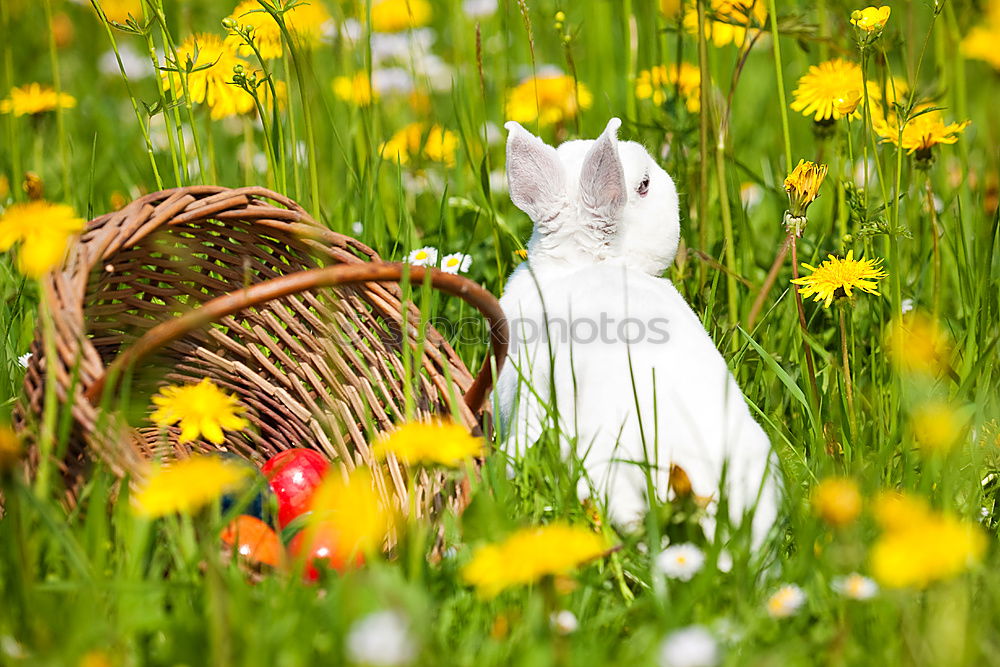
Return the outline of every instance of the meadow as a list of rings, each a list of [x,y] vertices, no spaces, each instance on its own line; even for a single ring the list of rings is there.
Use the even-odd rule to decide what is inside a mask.
[[[271,0],[25,0],[0,3],[0,249],[0,489],[0,664],[105,665],[162,664],[750,665],[863,664],[952,665],[1000,663],[1000,373],[996,365],[1000,335],[1000,120],[1000,3],[996,0],[899,0],[880,11],[840,0],[579,0]],[[654,507],[641,531],[618,533],[576,494],[580,468],[559,458],[557,433],[550,433],[521,461],[496,454],[489,429],[468,510],[445,518],[449,547],[434,558],[426,524],[403,521],[390,555],[370,546],[364,564],[303,581],[300,567],[252,566],[222,551],[219,534],[231,517],[214,500],[201,510],[144,514],[105,464],[95,463],[78,503],[66,504],[56,476],[28,478],[21,460],[38,439],[62,443],[67,405],[50,404],[40,425],[11,429],[30,347],[43,314],[41,282],[82,223],[152,191],[188,185],[263,186],[289,196],[329,229],[358,238],[388,260],[438,264],[501,295],[506,277],[522,260],[532,222],[510,202],[504,172],[504,122],[514,119],[549,143],[598,136],[613,115],[623,120],[619,137],[642,143],[674,179],[681,197],[681,250],[666,275],[687,299],[724,356],[780,459],[785,491],[778,523],[765,549],[752,550],[745,534],[724,545],[704,538],[692,497]],[[441,324],[469,369],[488,355],[487,339]],[[468,306],[424,294],[418,303],[444,324],[470,316]],[[566,528],[565,539],[503,541],[534,525]],[[68,205],[27,219],[20,211],[29,201]],[[501,545],[484,572],[473,567],[486,545]]]

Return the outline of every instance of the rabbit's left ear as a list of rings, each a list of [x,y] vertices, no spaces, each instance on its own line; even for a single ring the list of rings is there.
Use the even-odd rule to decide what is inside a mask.
[[[620,118],[612,118],[601,135],[594,143],[586,155],[582,166],[580,180],[580,194],[585,211],[601,226],[608,226],[620,217],[628,196],[622,164],[618,153],[617,140],[617,131],[621,124]]]

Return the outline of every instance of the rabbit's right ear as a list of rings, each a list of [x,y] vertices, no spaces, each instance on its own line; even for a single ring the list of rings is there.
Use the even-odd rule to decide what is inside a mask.
[[[506,162],[509,191],[512,202],[542,228],[553,221],[567,205],[565,181],[562,165],[558,158],[556,150],[526,130],[515,121],[508,121],[504,127],[509,131],[506,148]]]
[[[580,179],[580,195],[585,209],[599,227],[610,229],[621,214],[628,197],[623,168],[618,152],[617,131],[621,124],[620,118],[611,118],[604,131],[594,143],[584,158]]]

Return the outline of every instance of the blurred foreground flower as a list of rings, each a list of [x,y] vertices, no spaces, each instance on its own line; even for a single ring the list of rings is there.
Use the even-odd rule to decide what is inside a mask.
[[[689,63],[683,62],[675,66],[660,65],[647,70],[643,70],[638,73],[635,86],[635,94],[637,99],[651,99],[655,105],[662,106],[669,96],[676,89],[684,100],[687,110],[692,113],[698,113],[700,109],[700,71],[698,67]]]
[[[194,385],[162,387],[158,395],[153,396],[153,403],[159,407],[151,416],[152,422],[165,427],[180,422],[181,431],[178,442],[183,443],[191,441],[201,436],[213,443],[220,444],[224,442],[223,430],[241,430],[247,426],[249,422],[240,416],[245,410],[234,395],[227,394],[218,388],[208,377]]]
[[[77,217],[71,206],[38,200],[25,203],[13,204],[0,215],[0,252],[6,252],[16,243],[20,244],[18,255],[18,265],[20,272],[35,279],[40,277],[60,264],[66,255],[68,242],[76,234],[83,230],[86,221]]]
[[[356,106],[369,106],[373,100],[378,98],[378,92],[373,89],[371,80],[366,72],[362,71],[350,76],[336,76],[332,84],[334,93],[339,99],[349,102]]]
[[[667,636],[660,644],[658,664],[662,667],[712,667],[720,662],[721,657],[718,643],[712,633],[705,626],[694,625],[676,630]]]
[[[888,6],[877,7],[870,6],[862,10],[856,10],[852,12],[850,22],[860,30],[866,33],[871,34],[880,32],[885,26],[889,18],[892,9]]]
[[[886,493],[876,500],[875,516],[884,532],[871,549],[870,558],[873,575],[882,585],[893,588],[910,587],[923,588],[935,581],[953,578],[981,560],[987,546],[986,537],[975,523],[964,521],[950,515],[931,510],[924,499],[915,496],[892,493]]]
[[[384,158],[394,160],[403,165],[420,156],[430,161],[442,163],[449,167],[454,166],[458,139],[454,133],[438,125],[429,125],[417,122],[405,126],[380,146],[379,153]]]
[[[537,120],[540,126],[559,125],[577,116],[580,110],[591,108],[593,100],[590,90],[582,83],[576,81],[571,76],[552,73],[528,78],[509,91],[506,98],[505,113],[507,119],[523,123],[528,123]]]
[[[443,256],[441,263],[441,268],[443,272],[455,274],[467,272],[472,262],[472,256],[461,253],[453,253]]]
[[[715,47],[721,47],[731,43],[740,47],[747,38],[748,30],[753,34],[765,25],[767,18],[766,3],[759,0],[711,0],[706,5],[706,19],[704,23],[704,35]],[[685,9],[683,24],[687,32],[694,35],[698,33],[698,13],[696,3],[690,1]]]
[[[811,496],[811,501],[814,512],[827,523],[836,526],[844,526],[853,522],[861,512],[862,499],[857,484],[851,479],[835,477],[828,477],[819,483],[813,490]]]
[[[388,667],[410,664],[416,658],[417,652],[416,642],[410,630],[409,620],[400,611],[378,611],[364,617],[352,625],[346,637],[346,646],[348,658],[355,663],[380,667]]]
[[[877,295],[877,281],[888,275],[879,266],[882,259],[854,260],[852,249],[843,259],[830,255],[828,260],[816,268],[805,263],[801,265],[813,273],[791,281],[794,284],[801,285],[799,292],[806,298],[815,294],[815,302],[823,301],[825,309],[829,307],[835,298],[851,298],[855,289]]]
[[[371,7],[371,19],[372,31],[376,33],[394,33],[421,27],[429,24],[432,14],[432,7],[428,0],[373,0]],[[362,11],[365,3],[361,1]]]
[[[889,355],[897,368],[905,372],[935,376],[950,368],[951,346],[950,338],[933,317],[919,310],[913,310],[894,320],[887,329],[885,340]]]
[[[133,508],[136,514],[149,518],[153,518],[175,513],[190,514],[225,494],[241,489],[249,482],[251,471],[245,464],[215,456],[196,455],[154,470],[138,489],[133,497]]]
[[[791,92],[794,98],[789,107],[806,116],[813,116],[816,123],[827,123],[837,120],[844,115],[836,108],[839,101],[863,89],[862,70],[858,64],[838,58],[809,67],[808,73],[799,79],[797,88]]]
[[[930,455],[937,454],[945,454],[952,450],[958,442],[966,427],[966,420],[962,418],[953,405],[940,401],[930,401],[917,406],[913,411],[910,418],[910,429],[917,444],[923,453]]]
[[[15,116],[29,115],[34,116],[60,108],[72,108],[76,106],[77,102],[73,96],[63,92],[57,94],[51,87],[42,85],[38,83],[31,83],[24,86],[12,88],[8,98],[0,101],[0,113],[11,113]]]
[[[785,618],[794,615],[804,604],[806,600],[806,596],[803,590],[798,586],[794,584],[787,584],[780,587],[768,600],[766,605],[767,613],[773,618]]]
[[[395,521],[394,513],[386,505],[376,490],[371,472],[364,468],[356,468],[346,479],[339,473],[329,474],[313,496],[311,512],[304,531],[307,543],[313,535],[335,535],[335,544],[331,545],[335,560],[345,561],[380,550]]]
[[[868,600],[875,596],[878,592],[878,586],[874,580],[856,573],[853,573],[846,576],[834,578],[832,582],[832,588],[838,593],[850,599],[859,600]]]
[[[682,581],[690,581],[697,572],[701,570],[705,562],[705,553],[691,542],[676,545],[672,545],[663,550],[656,558],[656,568],[669,578],[678,579]]]
[[[480,547],[474,553],[472,559],[462,570],[463,580],[476,587],[482,597],[493,597],[509,587],[533,583],[546,576],[565,574],[585,563],[603,555],[609,547],[603,538],[586,528],[559,523],[519,530],[500,543]]]
[[[248,25],[252,30],[250,36],[263,59],[273,59],[282,57],[284,48],[282,35],[279,25],[257,0],[243,0],[233,11],[228,18],[228,25],[239,27]],[[296,41],[296,45],[311,49],[318,46],[322,37],[324,24],[332,18],[320,0],[308,0],[294,4],[282,16],[287,29]],[[226,39],[227,46],[237,51],[240,55],[248,57],[254,55],[253,50],[233,28],[227,28],[229,35]],[[273,5],[280,6],[280,2],[270,0]]]
[[[483,440],[471,435],[465,426],[456,424],[449,421],[434,420],[423,422],[410,422],[383,436],[373,447],[373,452],[376,457],[382,458],[389,454],[393,454],[406,465],[427,464],[438,464],[457,468],[464,462],[481,455],[483,451]]]

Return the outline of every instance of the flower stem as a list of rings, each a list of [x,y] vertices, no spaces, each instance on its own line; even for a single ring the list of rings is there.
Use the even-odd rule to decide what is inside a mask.
[[[62,198],[68,198],[70,193],[69,162],[69,150],[66,137],[64,110],[61,103],[56,103],[55,108],[56,120],[62,182]],[[51,0],[44,0],[44,10],[46,22],[48,27],[50,64],[52,72],[53,87],[57,100],[61,97],[62,89],[57,45],[55,39],[55,32],[52,28],[52,17]]]
[[[708,141],[709,86],[710,78],[705,30],[705,17],[704,0],[697,0],[696,7],[698,15],[698,32],[697,37],[699,70],[701,84],[699,88],[701,111],[699,115],[699,163],[700,167],[698,213],[698,229],[699,249],[704,251],[708,245],[708,207],[709,189],[708,184],[709,178]],[[703,284],[707,275],[707,266],[702,264],[698,280],[699,287]]]
[[[848,420],[853,433],[854,418],[855,414],[853,396],[853,385],[851,377],[847,339],[846,322],[845,311],[847,307],[844,303],[838,306],[839,316],[839,325],[841,336],[842,369],[848,406]]]
[[[781,245],[762,286],[757,295],[753,303],[747,319],[747,330],[751,332],[767,298],[776,281],[777,276],[784,263],[786,257],[792,242],[792,234],[788,234]]]
[[[800,328],[801,340],[806,361],[808,377],[812,393],[814,410],[818,410],[819,402],[819,393],[816,380],[814,360],[812,350],[807,340],[807,323],[805,318],[803,302],[798,288],[793,290],[796,304]],[[793,232],[790,236],[792,263],[792,269],[793,281],[798,278],[797,239]]]
[[[933,190],[929,170],[925,174],[926,195],[931,225],[932,247],[932,313],[936,319],[940,310],[940,294],[942,274],[942,264],[939,241],[941,234],[934,198]]]
[[[792,168],[792,155],[789,124],[781,58],[779,34],[777,19],[776,0],[769,0],[769,6],[768,11],[772,34],[774,62],[778,93],[779,107],[782,124],[785,158],[786,162],[785,166],[787,170]]]

